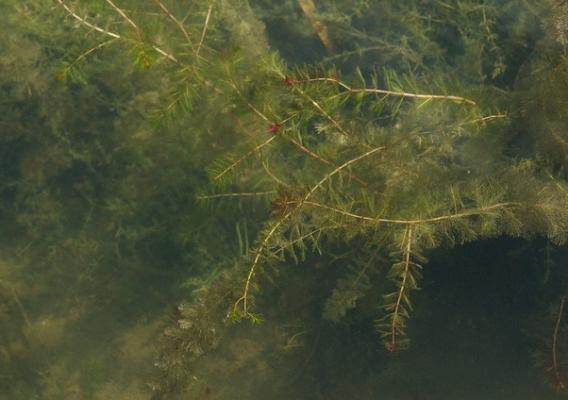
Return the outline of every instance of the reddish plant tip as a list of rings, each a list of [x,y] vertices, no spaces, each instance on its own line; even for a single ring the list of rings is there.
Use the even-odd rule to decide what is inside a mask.
[[[282,127],[282,125],[276,122],[272,122],[267,129],[267,133],[276,134],[278,134]]]
[[[392,354],[392,353],[396,353],[398,350],[398,346],[396,342],[389,342],[385,344],[385,346],[387,351]]]
[[[292,87],[293,86],[297,83],[297,81],[287,76],[283,79],[283,81],[284,85],[288,87]]]
[[[567,388],[567,385],[565,380],[561,373],[561,372],[556,369],[554,369],[554,370],[556,377],[556,383],[555,388],[557,392],[566,392]]]

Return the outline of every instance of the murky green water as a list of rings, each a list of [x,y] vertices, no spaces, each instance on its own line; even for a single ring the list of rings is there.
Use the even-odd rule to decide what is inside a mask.
[[[274,399],[503,400],[561,399],[567,396],[568,334],[564,305],[567,291],[568,173],[568,5],[561,1],[212,0],[178,1],[83,0],[3,0],[0,11],[0,400]]]

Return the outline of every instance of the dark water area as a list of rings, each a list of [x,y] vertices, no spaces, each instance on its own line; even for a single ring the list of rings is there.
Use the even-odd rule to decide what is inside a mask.
[[[368,330],[373,320],[365,319],[353,320],[346,326],[319,325],[317,333],[309,342],[311,347],[307,361],[300,363],[304,377],[296,377],[295,382],[298,386],[289,397],[339,399],[348,397],[356,399],[386,398],[393,399],[560,399],[562,395],[551,390],[544,379],[545,371],[535,364],[535,347],[540,338],[534,336],[534,323],[541,323],[542,304],[538,304],[539,292],[543,290],[542,281],[544,274],[541,266],[534,263],[539,243],[500,238],[453,249],[438,250],[424,267],[423,287],[415,296],[417,304],[409,328],[411,343],[407,350],[391,354],[376,346],[376,336]],[[554,326],[548,323],[543,328],[551,334]],[[271,394],[280,399],[278,392]]]
[[[535,367],[533,349],[535,338],[530,336],[528,317],[538,315],[539,307],[537,301],[543,276],[541,266],[534,265],[535,255],[530,243],[503,239],[469,245],[438,258],[434,257],[425,274],[424,288],[419,295],[425,297],[423,305],[428,304],[428,310],[416,310],[415,328],[418,334],[409,353],[410,362],[424,379],[428,378],[430,383],[440,394],[440,398],[550,399],[557,398],[545,385],[540,371]]]
[[[560,0],[209,0],[141,2],[137,0],[5,0],[0,3],[0,400],[374,400],[554,400],[568,398],[568,161],[568,3]]]

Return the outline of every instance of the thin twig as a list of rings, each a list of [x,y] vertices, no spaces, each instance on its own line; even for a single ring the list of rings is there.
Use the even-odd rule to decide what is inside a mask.
[[[508,118],[508,114],[494,114],[496,115],[491,115],[483,117],[470,121],[463,123],[463,125],[470,124],[480,123],[484,123],[491,120],[504,118]]]
[[[72,62],[65,69],[69,70],[75,65],[88,56],[88,55],[105,46],[112,43],[118,39],[114,38],[101,43],[98,45],[86,51],[80,55]]]
[[[388,344],[387,349],[391,352],[396,352],[398,346],[397,335],[398,337],[397,326],[397,321],[400,317],[402,302],[404,298],[404,293],[407,289],[406,282],[410,273],[412,240],[413,238],[413,225],[407,225],[406,228],[403,241],[404,249],[404,270],[398,293],[396,302],[394,306],[392,314],[391,327],[390,341]]]
[[[201,200],[220,198],[235,197],[254,197],[270,195],[276,193],[275,191],[266,191],[262,192],[236,192],[226,193],[211,195],[207,195],[197,196],[196,199]]]
[[[321,179],[306,195],[302,201],[302,204],[309,199],[317,189],[323,185],[327,181],[336,174],[340,172],[344,169],[357,162],[375,153],[387,149],[383,146],[379,146],[381,147],[374,148],[346,162],[340,166],[336,168]]]
[[[141,35],[140,30],[133,20],[128,17],[125,12],[113,3],[112,0],[106,0],[107,3],[110,4],[113,9],[128,23],[134,28],[140,39]]]
[[[408,98],[429,99],[452,100],[450,101],[464,102],[469,104],[476,105],[475,101],[459,96],[447,95],[425,94],[398,91],[394,91],[375,88],[353,88],[338,79],[332,78],[312,78],[308,79],[296,81],[296,83],[326,82],[335,84],[345,89],[345,93],[361,93],[382,94],[388,96],[394,96]]]
[[[65,4],[63,0],[57,0],[60,5],[73,17],[79,21],[86,26],[97,31],[120,40],[121,36],[120,35],[110,31],[106,30],[95,25],[89,22],[85,19],[81,17],[73,11]]]
[[[561,299],[552,339],[552,357],[553,369],[555,376],[557,384],[557,388],[560,390],[566,390],[566,385],[563,376],[561,375],[560,368],[558,364],[557,355],[557,344],[560,327],[563,315],[564,307],[566,298],[565,294]]]
[[[348,29],[344,29],[336,26],[337,33],[341,34],[350,39],[354,38],[358,40],[362,40],[364,42],[376,43],[379,48],[382,52],[382,54],[386,53],[390,53],[402,56],[402,57],[407,59],[419,67],[425,67],[422,58],[406,45],[398,44],[400,45],[395,45],[379,37],[368,35],[364,32],[356,29],[352,26]],[[330,59],[323,59],[322,62],[328,62]]]
[[[117,39],[123,39],[122,36],[116,33],[102,28],[89,22],[84,18],[75,13],[73,10],[64,3],[64,0],[56,0],[68,13],[71,16],[80,22],[84,25],[94,30]],[[157,46],[151,45],[152,48],[157,52],[171,61],[180,64],[176,57]]]
[[[353,136],[348,132],[330,115],[325,111],[319,103],[310,96],[303,91],[296,87],[294,87],[296,91],[300,92],[300,94],[306,98],[317,110],[337,128],[339,132],[348,137]]]
[[[338,59],[345,58],[349,57],[353,55],[357,55],[361,56],[362,54],[363,53],[371,51],[384,50],[385,46],[370,46],[372,47],[360,48],[355,50],[342,52],[333,56],[326,57],[322,59],[322,62],[325,63],[334,61]]]
[[[423,219],[409,219],[411,220],[395,219],[377,218],[359,215],[323,204],[310,201],[291,201],[286,204],[303,204],[332,211],[349,217],[364,221],[375,223],[381,223],[403,225],[416,225],[441,222],[473,216],[488,213],[495,210],[512,207],[520,206],[520,204],[511,202],[503,203],[498,203],[488,206],[470,209],[458,213]]]
[[[31,323],[28,315],[24,307],[17,294],[16,290],[12,287],[12,295],[15,302],[27,326],[30,327]]]
[[[333,167],[337,167],[337,165],[330,161],[325,159],[312,151],[305,146],[300,143],[292,138],[287,136],[282,136],[287,140],[293,144],[297,147],[302,151],[312,157],[325,164]],[[265,121],[270,123],[271,121],[268,117],[257,108],[245,99],[237,85],[234,81],[230,81],[231,85],[242,99],[252,111]],[[348,175],[354,180],[363,186],[367,188],[368,184],[360,178],[353,174],[348,171]],[[313,101],[321,111],[322,113],[326,113],[325,112],[317,102]],[[291,116],[284,121],[280,121],[280,124],[283,124],[294,116]]]
[[[31,322],[27,313],[19,297],[15,288],[4,285],[2,281],[0,279],[0,286],[7,290],[5,291],[10,291],[12,295],[12,297],[18,308],[26,326],[29,327],[31,326]]]
[[[233,307],[233,312],[236,316],[241,315],[245,317],[249,317],[248,305],[249,293],[252,281],[256,271],[256,267],[259,263],[261,257],[264,250],[268,245],[269,241],[279,228],[287,219],[292,214],[289,212],[276,222],[264,238],[256,252],[251,268],[249,270],[245,283],[243,293],[239,299],[238,298]],[[237,311],[240,304],[242,304],[242,315]]]
[[[189,34],[186,29],[182,21],[181,21],[175,17],[163,3],[159,0],[154,0],[154,1],[160,8],[166,16],[172,20],[177,26],[182,33],[186,40],[192,50],[192,51],[196,52],[196,50],[191,39]]]
[[[208,10],[201,36],[196,52],[196,56],[198,57],[205,38],[210,18],[213,6],[211,4]]]
[[[313,237],[320,234],[325,231],[337,229],[345,227],[342,225],[333,224],[335,225],[331,225],[320,227],[300,236],[280,247],[278,251],[282,251],[292,247],[310,237]]]
[[[261,161],[263,168],[268,175],[273,180],[279,185],[283,186],[284,187],[290,187],[290,185],[279,178],[270,170],[267,162],[263,161]]]
[[[243,294],[238,298],[233,307],[233,313],[237,316],[241,315],[245,317],[249,316],[248,305],[249,293],[254,276],[261,257],[271,239],[277,231],[296,210],[304,203],[326,182],[344,169],[357,162],[377,152],[386,149],[382,146],[370,150],[342,164],[327,174],[315,185],[308,192],[301,201],[298,208],[292,208],[288,211],[273,225],[264,238],[256,251],[253,261],[246,279]],[[242,303],[242,313],[238,313],[238,308]]]
[[[181,64],[174,56],[168,53],[160,48],[156,46],[152,45],[152,47],[155,51],[169,59],[174,62]]]
[[[264,147],[270,143],[277,137],[273,136],[268,139],[262,143],[256,146],[251,150],[237,160],[227,167],[222,171],[213,177],[213,180],[216,181],[229,172],[246,159],[253,154],[258,152]]]
[[[337,167],[337,165],[330,161],[320,156],[309,149],[305,146],[293,139],[287,136],[287,139],[305,153],[314,158],[322,163],[332,167]],[[368,183],[364,181],[356,175],[350,172],[346,173],[354,180],[364,187],[368,187]]]
[[[292,88],[309,101],[325,118],[333,124],[340,133],[347,137],[352,137],[353,135],[344,129],[331,115],[327,113],[319,103],[306,93],[297,85],[292,85]],[[281,79],[286,80],[287,78],[285,74],[281,70],[277,70],[278,74],[280,75]],[[294,83],[302,82],[304,81],[294,81]]]
[[[240,90],[238,86],[234,80],[230,80],[230,83],[239,96],[247,105],[252,111],[265,121],[269,123],[271,122],[269,118],[263,113],[259,110],[253,105],[249,102],[246,99]]]

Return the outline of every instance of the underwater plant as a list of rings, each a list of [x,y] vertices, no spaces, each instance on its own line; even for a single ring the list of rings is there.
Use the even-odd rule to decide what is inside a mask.
[[[272,365],[284,365],[300,347],[309,355],[300,361],[306,366],[322,338],[322,323],[337,326],[348,318],[362,318],[375,330],[387,354],[409,349],[409,327],[416,293],[432,252],[495,238],[545,239],[559,248],[566,243],[568,228],[568,184],[566,180],[566,32],[567,6],[560,1],[488,1],[282,0],[195,0],[190,2],[114,0],[54,0],[50,8],[32,0],[16,8],[31,19],[62,23],[57,41],[71,31],[80,41],[46,47],[57,64],[49,82],[69,104],[87,98],[100,99],[101,122],[81,131],[79,111],[61,111],[46,141],[22,150],[10,163],[20,165],[18,171],[2,172],[2,195],[17,200],[17,222],[29,239],[40,243],[33,254],[49,254],[52,265],[80,260],[86,266],[74,287],[101,291],[101,285],[86,283],[93,274],[112,282],[116,274],[108,265],[126,265],[142,281],[165,272],[171,285],[181,286],[183,301],[169,313],[156,366],[160,372],[152,388],[155,399],[185,393],[208,399],[212,384],[204,378],[227,372],[250,390],[261,374],[286,387]],[[562,390],[560,337],[565,295],[560,297],[552,339],[552,370]],[[255,334],[232,322],[245,320],[255,325]],[[128,304],[119,284],[108,291]],[[64,232],[71,226],[76,233],[70,241]],[[272,362],[257,361],[263,354]]]

